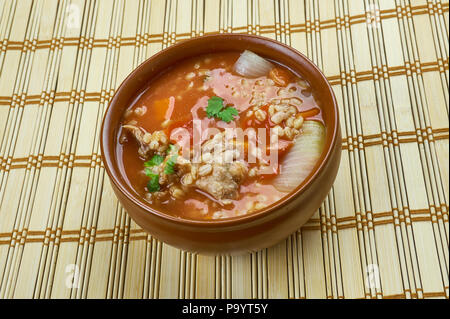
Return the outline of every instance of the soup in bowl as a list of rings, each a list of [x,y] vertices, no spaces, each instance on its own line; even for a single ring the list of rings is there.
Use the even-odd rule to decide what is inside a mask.
[[[120,86],[105,115],[102,131],[102,153],[106,169],[119,200],[137,223],[161,240],[178,247],[197,252],[224,253],[256,250],[272,245],[300,227],[320,205],[334,181],[340,158],[340,137],[337,108],[333,93],[324,76],[309,60],[293,49],[275,41],[257,36],[237,35],[214,35],[184,41],[158,53],[138,67]]]

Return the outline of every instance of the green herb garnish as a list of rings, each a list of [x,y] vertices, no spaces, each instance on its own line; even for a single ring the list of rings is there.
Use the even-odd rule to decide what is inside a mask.
[[[175,145],[171,144],[169,144],[167,151],[168,155],[169,154],[174,151],[178,149],[177,148]]]
[[[234,120],[234,116],[237,116],[238,114],[238,110],[233,107],[228,107],[220,111],[218,115],[221,120],[227,123],[232,122],[230,121]]]
[[[146,174],[149,178],[151,174],[155,174],[153,172],[150,168],[146,167],[144,169],[145,174]]]
[[[160,165],[163,162],[164,158],[163,156],[159,155],[155,155],[148,161],[144,162],[144,166],[147,167],[151,167]]]
[[[222,98],[216,96],[212,96],[208,101],[208,105],[206,109],[206,111],[208,118],[210,118],[214,117],[219,119],[227,123],[235,119],[233,117],[238,115],[238,112],[236,108],[232,107],[224,107],[223,100]]]
[[[174,167],[176,163],[178,155],[179,154],[175,154],[166,161],[166,164],[164,169],[164,173],[168,175],[174,173]]]
[[[208,118],[215,117],[217,117],[219,113],[223,108],[223,99],[219,97],[215,96],[212,96],[208,101],[208,105],[206,109],[207,114]]]
[[[146,170],[146,174],[150,179],[147,184],[147,188],[149,191],[150,192],[155,192],[160,190],[159,179],[159,175],[151,172],[147,172],[147,168]]]

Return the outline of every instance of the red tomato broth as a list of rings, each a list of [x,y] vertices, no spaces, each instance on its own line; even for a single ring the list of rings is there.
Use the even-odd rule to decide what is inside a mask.
[[[265,121],[260,121],[253,115],[247,116],[246,112],[252,107],[252,96],[235,94],[235,87],[252,87],[251,92],[264,92],[269,100],[277,97],[280,90],[287,89],[292,95],[301,99],[301,105],[297,106],[298,112],[314,115],[307,119],[317,120],[323,123],[321,111],[310,88],[298,83],[291,82],[285,88],[274,85],[264,90],[257,85],[260,78],[247,79],[233,72],[233,66],[241,52],[230,51],[205,55],[185,60],[175,65],[157,78],[152,80],[147,88],[132,102],[125,115],[123,122],[135,121],[137,125],[149,132],[164,130],[169,137],[171,132],[180,127],[187,128],[191,135],[190,145],[193,146],[192,138],[194,134],[192,124],[194,120],[200,120],[202,131],[206,128],[219,128],[219,129],[240,127],[244,129],[262,127],[269,128],[274,126],[268,115]],[[247,177],[240,186],[239,197],[230,204],[223,204],[205,191],[192,187],[185,195],[185,200],[172,198],[162,201],[150,201],[149,205],[155,209],[174,216],[191,219],[212,219],[214,214],[220,210],[220,219],[248,213],[249,204],[266,197],[262,201],[266,207],[287,195],[287,193],[278,191],[271,183],[277,172],[278,166],[274,174],[267,174],[254,177]],[[119,137],[126,136],[117,146],[117,156],[121,169],[129,183],[139,196],[146,198],[148,177],[144,174],[144,163],[147,159],[141,158],[138,153],[139,143],[119,129]],[[220,96],[224,101],[224,105],[233,106],[240,112],[230,124],[213,118],[208,118],[205,110],[211,96]],[[279,163],[292,145],[292,141],[280,139]],[[291,74],[291,80],[302,78],[276,62],[271,61],[282,74]],[[147,110],[144,115],[137,115],[132,111],[144,105]],[[190,79],[188,74],[202,72],[202,70],[210,70],[209,75],[198,75]],[[164,128],[161,123],[170,118],[171,123]],[[260,108],[267,111],[267,104]]]

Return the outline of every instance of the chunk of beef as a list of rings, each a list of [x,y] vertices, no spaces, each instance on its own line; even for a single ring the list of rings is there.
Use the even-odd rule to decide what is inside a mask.
[[[152,133],[147,132],[146,130],[140,127],[133,125],[127,124],[122,126],[123,128],[131,133],[139,144],[139,148],[138,152],[140,156],[144,158],[148,158],[155,153],[161,154],[167,150],[169,144],[169,140],[163,131],[156,131]]]
[[[246,166],[240,162],[232,162],[234,163],[218,164],[213,164],[213,169],[211,174],[200,178],[196,181],[196,185],[198,188],[207,192],[215,198],[225,204],[229,202],[233,199],[237,199],[239,192],[239,187],[247,172]]]

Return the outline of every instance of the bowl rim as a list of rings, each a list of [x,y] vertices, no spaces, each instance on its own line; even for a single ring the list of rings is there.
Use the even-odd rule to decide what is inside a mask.
[[[338,140],[339,126],[339,111],[335,95],[329,82],[321,70],[309,59],[303,54],[294,48],[273,39],[257,35],[230,33],[222,33],[201,36],[180,41],[156,53],[137,66],[122,82],[116,90],[108,105],[103,117],[100,134],[101,157],[106,171],[113,185],[134,204],[143,210],[167,221],[174,222],[180,225],[210,228],[240,225],[244,223],[251,222],[262,219],[280,207],[288,204],[295,198],[303,194],[318,176],[331,159],[333,151]],[[189,42],[197,41],[205,38],[210,39],[221,38],[223,37],[249,38],[257,40],[268,42],[286,49],[297,55],[308,64],[319,76],[323,80],[327,90],[331,96],[332,102],[333,115],[335,124],[332,133],[331,141],[322,160],[318,162],[309,176],[293,190],[281,199],[262,209],[253,213],[228,218],[205,220],[199,220],[173,216],[153,208],[130,192],[116,176],[121,174],[120,169],[110,170],[113,165],[111,158],[115,156],[115,152],[105,152],[105,144],[112,139],[105,135],[105,130],[107,120],[123,87],[141,70],[143,66],[170,50],[184,45]],[[114,128],[108,131],[114,132]]]

